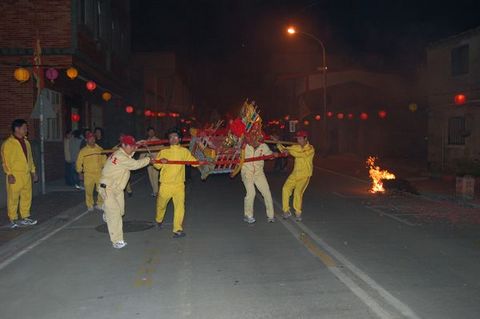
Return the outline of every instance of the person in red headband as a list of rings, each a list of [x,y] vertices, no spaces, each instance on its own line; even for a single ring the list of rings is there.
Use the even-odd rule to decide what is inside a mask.
[[[315,152],[314,148],[308,141],[308,133],[302,129],[295,134],[298,144],[286,147],[280,144],[277,144],[278,149],[282,152],[286,152],[294,158],[294,167],[292,172],[287,179],[282,189],[282,202],[283,218],[288,218],[292,215],[290,211],[290,198],[293,192],[293,208],[294,208],[297,221],[302,221],[302,209],[303,195],[308,185],[313,172],[313,159]]]
[[[137,143],[134,137],[127,135],[120,136],[121,147],[109,156],[102,171],[102,175],[100,181],[99,193],[104,200],[104,219],[106,220],[110,237],[114,248],[120,249],[127,245],[123,237],[123,225],[122,218],[125,212],[124,195],[124,190],[130,177],[130,171],[140,169],[154,162],[153,158],[147,157],[137,160],[132,158],[137,148]]]

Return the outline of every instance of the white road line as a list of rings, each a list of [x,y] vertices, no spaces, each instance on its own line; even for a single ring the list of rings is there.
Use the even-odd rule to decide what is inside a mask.
[[[395,318],[387,311],[373,298],[363,289],[360,287],[337,267],[335,266],[325,267],[350,290],[354,294],[374,313],[380,318],[385,319],[391,319]],[[296,239],[299,240],[301,234],[300,230],[295,229],[295,226],[279,217],[279,220]]]
[[[84,216],[91,212],[87,210],[82,213],[70,221],[58,228],[48,233],[44,236],[39,239],[35,242],[22,249],[12,256],[0,263],[0,270],[2,270],[10,264],[22,256],[29,252],[42,243],[54,235],[67,227],[80,219]],[[142,177],[131,183],[133,185],[134,185],[144,178]]]
[[[365,284],[375,291],[391,306],[398,310],[401,314],[407,318],[416,319],[421,319],[418,315],[414,313],[412,309],[387,291],[365,273],[358,268],[340,253],[324,241],[313,232],[304,224],[301,222],[294,223],[305,233],[312,238],[313,241],[332,256],[358,278],[362,280]],[[390,314],[383,309],[368,293],[356,284],[338,267],[326,267],[340,280],[356,295],[373,311],[381,318],[391,318]],[[295,227],[287,224],[290,223],[281,219],[280,218],[281,223],[291,232],[293,231],[287,226]],[[279,208],[281,208],[281,204],[274,200],[274,204]]]
[[[4,268],[10,264],[42,243],[60,231],[67,227],[81,218],[90,212],[87,210],[72,220],[68,222],[60,227],[47,234],[35,242],[29,245],[18,252],[4,261],[0,263],[0,270],[4,269]]]
[[[412,223],[399,217],[397,215],[384,212],[383,211],[373,207],[369,206],[363,206],[370,210],[375,212],[381,215],[384,215],[395,220],[408,226],[420,226],[420,224]],[[412,215],[411,213],[410,215]]]
[[[341,173],[328,169],[324,168],[314,165],[314,168],[318,170],[323,171],[336,175],[352,179],[366,184],[369,184],[370,182],[366,180],[349,175]]]

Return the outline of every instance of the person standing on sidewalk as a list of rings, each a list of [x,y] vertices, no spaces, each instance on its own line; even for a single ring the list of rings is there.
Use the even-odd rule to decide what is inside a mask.
[[[308,132],[301,130],[295,134],[298,144],[286,147],[280,144],[277,144],[278,149],[282,152],[286,152],[294,158],[294,165],[292,173],[290,174],[282,188],[282,202],[283,218],[288,218],[292,215],[290,211],[290,198],[293,191],[293,208],[294,208],[297,221],[301,221],[303,196],[313,172],[313,159],[315,152],[314,148],[308,141]]]
[[[27,122],[23,119],[17,119],[12,122],[11,127],[12,135],[1,145],[1,153],[3,169],[7,177],[6,189],[7,191],[7,205],[8,215],[10,222],[10,228],[14,229],[20,226],[29,226],[34,225],[38,222],[30,217],[30,212],[32,197],[32,180],[37,183],[38,179],[33,160],[32,152],[30,143],[26,138],[28,131]],[[18,208],[20,214],[21,220],[18,220]]]
[[[159,184],[159,172],[153,165],[149,165],[147,168],[147,173],[152,189],[151,197],[156,197],[158,192]],[[153,127],[149,127],[147,130],[147,141],[154,141],[159,140]],[[153,153],[151,156],[155,158],[158,154],[159,153]],[[141,155],[144,157],[149,155],[145,153]]]
[[[253,210],[256,192],[255,187],[257,187],[263,197],[266,208],[267,220],[270,223],[275,222],[273,201],[269,185],[264,172],[264,160],[247,162],[242,165],[241,172],[242,181],[246,190],[246,195],[244,201],[244,221],[250,224],[255,223],[255,221]],[[267,144],[260,142],[261,137],[249,136],[247,134],[246,138],[245,155],[245,159],[275,154],[279,154],[271,151]]]
[[[100,210],[103,203],[101,196],[97,196],[97,204],[94,206],[94,196],[95,186],[98,188],[102,170],[106,160],[106,156],[102,154],[103,148],[97,145],[96,142],[95,136],[92,132],[86,134],[87,145],[80,150],[76,162],[76,172],[80,175],[80,180],[84,179],[85,191],[85,200],[88,211],[93,211],[95,206],[96,209]]]
[[[65,170],[65,181],[66,185],[70,186],[74,186],[74,178],[72,173],[72,169],[73,161],[71,157],[70,146],[70,141],[72,137],[72,131],[68,129],[65,133],[63,143],[64,141],[64,148]]]
[[[121,147],[109,156],[102,171],[100,182],[99,193],[102,197],[104,201],[104,220],[106,220],[110,238],[114,248],[119,249],[124,247],[128,244],[124,241],[123,234],[123,223],[122,218],[125,212],[124,190],[130,177],[130,171],[142,168],[154,161],[148,157],[137,160],[132,158],[137,147],[135,139],[132,136],[126,135],[120,138]]]
[[[81,185],[80,187],[80,182],[76,173],[75,166],[75,161],[78,157],[78,155],[80,151],[80,146],[82,142],[81,133],[79,129],[73,131],[72,136],[70,139],[69,143],[70,157],[72,161],[71,169],[71,173],[73,178],[74,188],[79,190],[83,190],[84,189]]]
[[[173,237],[178,238],[186,236],[183,230],[183,223],[185,212],[185,165],[177,164],[167,164],[168,161],[197,161],[190,151],[180,145],[182,134],[175,128],[168,131],[169,148],[161,150],[158,154],[156,158],[160,163],[153,164],[155,168],[160,169],[160,185],[157,198],[156,213],[156,218],[157,226],[161,229],[165,215],[168,202],[172,199],[174,206]],[[195,167],[200,165],[191,165]]]

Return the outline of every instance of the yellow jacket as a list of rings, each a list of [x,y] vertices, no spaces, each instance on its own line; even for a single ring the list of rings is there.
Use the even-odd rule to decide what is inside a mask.
[[[160,183],[170,184],[183,183],[185,180],[185,165],[175,164],[167,164],[155,163],[154,167],[161,170],[159,179]],[[179,145],[173,145],[168,148],[161,150],[158,154],[156,158],[158,160],[163,158],[168,160],[177,161],[197,161],[197,159],[193,156],[189,150]],[[199,165],[191,165],[196,167]]]
[[[27,152],[28,161],[26,158],[20,143],[14,136],[10,136],[2,145],[1,150],[2,163],[5,174],[8,175],[18,173],[35,173],[35,167],[32,154],[30,142],[25,138],[25,141]]]
[[[107,188],[112,189],[118,191],[123,191],[127,184],[130,177],[130,170],[136,170],[142,168],[146,166],[150,163],[150,158],[144,158],[137,160],[133,159],[133,154],[129,156],[125,152],[122,148],[120,148],[110,155],[107,160],[103,168],[100,183],[106,184]]]
[[[269,147],[265,143],[261,143],[257,148],[253,148],[250,144],[246,144],[245,149],[245,159],[273,154]],[[253,174],[264,173],[264,162],[262,159],[261,161],[247,162],[242,165],[241,172],[243,174]]]
[[[313,159],[315,152],[314,147],[308,143],[303,147],[299,145],[293,145],[285,148],[282,144],[277,144],[278,149],[282,152],[287,150],[291,156],[295,158],[292,174],[298,177],[307,177],[312,176],[313,172]]]
[[[76,162],[76,171],[79,173],[91,174],[97,174],[101,173],[103,167],[106,161],[106,155],[100,154],[103,150],[101,147],[96,144],[92,147],[87,145],[81,149],[78,155]],[[91,155],[96,154],[98,155]]]

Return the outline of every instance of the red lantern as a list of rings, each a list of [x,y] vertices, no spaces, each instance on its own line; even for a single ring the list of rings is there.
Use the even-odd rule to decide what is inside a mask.
[[[308,120],[304,120],[303,124],[306,126],[308,126],[310,124]]]
[[[287,114],[284,118],[285,121],[289,121],[290,120],[290,116],[288,115]]]
[[[378,112],[378,115],[380,119],[385,119],[387,115],[387,112],[383,110],[382,110]]]
[[[348,115],[348,119],[353,119],[353,117],[354,117],[352,113],[349,113]]]
[[[328,113],[327,111],[327,117],[332,117],[333,116],[333,112],[329,111]]]
[[[132,106],[128,105],[125,109],[126,113],[133,113],[134,109]]]
[[[321,121],[321,116],[320,115],[316,115],[315,118],[315,120],[319,121],[320,119]]]
[[[466,103],[466,96],[463,94],[457,94],[454,99],[455,104],[458,105],[462,105]]]
[[[159,117],[165,117],[166,115],[166,113],[164,112],[158,112],[157,115]]]
[[[150,117],[152,115],[152,111],[147,109],[144,111],[144,115],[147,117]]]
[[[337,115],[337,119],[341,120],[344,119],[344,114],[342,113],[338,113]]]
[[[80,115],[75,113],[73,113],[72,112],[71,117],[72,122],[79,122],[80,120]]]
[[[185,122],[185,119],[181,118],[183,119],[180,119],[180,122],[183,123]]]
[[[86,81],[86,86],[87,90],[92,91],[96,89],[96,83],[93,81],[88,81],[87,83]]]
[[[286,128],[284,127],[286,126],[282,124],[280,127],[282,129]]]
[[[368,118],[368,114],[364,112],[363,111],[360,115],[360,119],[363,120],[367,120]]]

